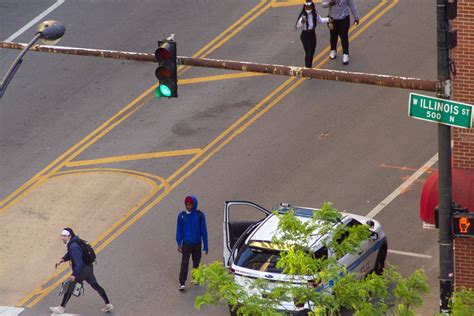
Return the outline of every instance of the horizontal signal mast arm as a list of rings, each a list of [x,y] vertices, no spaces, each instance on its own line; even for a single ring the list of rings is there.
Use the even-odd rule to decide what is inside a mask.
[[[178,64],[196,67],[201,67],[270,74],[326,80],[356,83],[396,88],[412,90],[427,91],[436,92],[436,81],[398,76],[343,71],[323,69],[315,69],[302,67],[271,64],[253,63],[248,62],[201,58],[195,58],[178,56]],[[154,54],[133,52],[93,49],[55,46],[41,45],[34,45],[29,49],[32,51],[104,58],[128,60],[146,62],[156,62]],[[0,42],[0,48],[15,49],[22,49],[28,44],[9,42]]]

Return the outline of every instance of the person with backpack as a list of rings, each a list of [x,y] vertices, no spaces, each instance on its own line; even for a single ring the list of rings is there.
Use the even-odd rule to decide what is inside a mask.
[[[67,245],[67,252],[59,261],[55,266],[56,268],[64,262],[70,261],[72,266],[72,273],[69,279],[69,285],[64,295],[60,306],[49,308],[55,314],[60,314],[64,313],[66,305],[72,294],[77,283],[81,283],[86,280],[91,286],[100,296],[104,300],[105,306],[100,310],[103,312],[109,312],[113,310],[113,306],[110,302],[104,289],[98,284],[93,271],[93,265],[92,265],[96,258],[93,248],[86,242],[78,237],[71,228],[64,228],[62,231],[61,236],[63,243]]]
[[[198,201],[195,196],[187,196],[184,201],[186,209],[185,211],[180,211],[177,218],[176,239],[178,246],[178,250],[182,255],[181,265],[179,277],[179,290],[182,291],[185,289],[185,284],[187,279],[190,255],[192,256],[193,264],[193,269],[197,268],[200,262],[202,250],[208,255],[208,243],[206,222],[204,213],[198,209],[197,211]]]

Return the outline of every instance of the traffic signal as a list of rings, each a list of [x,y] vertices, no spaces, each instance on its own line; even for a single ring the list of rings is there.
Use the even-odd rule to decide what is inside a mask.
[[[155,53],[155,58],[158,63],[155,73],[156,77],[160,82],[155,91],[156,98],[161,98],[162,96],[170,98],[176,98],[178,95],[177,91],[178,87],[177,82],[177,65],[176,42],[172,40],[168,40],[158,41],[158,47]]]
[[[452,225],[453,235],[456,237],[469,237],[474,238],[474,213],[469,213],[468,208],[463,208],[458,205],[454,206],[454,212],[452,215]]]

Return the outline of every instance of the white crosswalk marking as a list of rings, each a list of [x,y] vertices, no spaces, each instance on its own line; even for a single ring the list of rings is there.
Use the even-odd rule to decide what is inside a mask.
[[[401,251],[390,249],[389,248],[388,253],[390,253],[414,257],[427,259],[431,259],[432,257],[433,256],[422,254],[410,252]]]
[[[11,307],[7,306],[0,306],[0,316],[16,316],[20,314],[24,309],[24,308]]]

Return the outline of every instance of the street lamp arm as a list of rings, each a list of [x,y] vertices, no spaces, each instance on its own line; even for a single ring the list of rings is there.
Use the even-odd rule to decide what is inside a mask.
[[[28,51],[36,42],[37,40],[41,38],[42,35],[39,31],[35,36],[21,52],[10,67],[0,84],[0,98],[1,98],[6,90],[7,87],[13,77],[21,65],[24,56]]]

